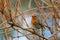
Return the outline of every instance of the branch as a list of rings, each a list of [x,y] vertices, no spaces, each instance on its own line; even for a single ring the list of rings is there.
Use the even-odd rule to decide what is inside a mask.
[[[36,35],[47,40],[48,40],[48,39],[40,35],[35,32],[32,31],[28,29],[25,29],[20,26],[13,23],[9,23],[9,24],[17,27],[27,31],[31,32],[31,33]]]

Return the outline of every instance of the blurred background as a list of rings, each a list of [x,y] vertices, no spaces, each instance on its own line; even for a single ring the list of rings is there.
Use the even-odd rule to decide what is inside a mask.
[[[60,40],[60,0],[0,0],[0,40],[44,40],[48,39],[49,40]],[[42,28],[33,30],[34,27],[33,27],[31,22],[32,18],[33,15],[38,16],[38,17],[40,20],[40,21],[42,24],[47,26],[47,28],[41,29]],[[49,26],[50,29],[48,29]],[[37,33],[35,33],[36,30]],[[40,36],[41,34],[41,38]]]

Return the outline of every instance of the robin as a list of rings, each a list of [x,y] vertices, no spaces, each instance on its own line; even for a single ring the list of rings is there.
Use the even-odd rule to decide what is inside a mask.
[[[38,24],[40,24],[40,21],[37,16],[33,15],[31,21],[32,24],[35,28],[40,29],[42,27]]]
[[[39,17],[38,17],[34,15],[33,14],[31,21],[32,25],[37,29],[48,27],[48,26],[43,25],[40,21]]]

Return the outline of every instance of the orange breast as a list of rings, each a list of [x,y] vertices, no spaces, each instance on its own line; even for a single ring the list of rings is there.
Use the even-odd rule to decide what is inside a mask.
[[[36,18],[32,18],[31,21],[32,24],[35,24],[37,20]]]

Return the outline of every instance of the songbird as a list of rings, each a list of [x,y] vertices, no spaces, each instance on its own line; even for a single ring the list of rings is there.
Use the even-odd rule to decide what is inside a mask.
[[[43,28],[47,27],[48,29],[48,26],[43,25],[40,20],[39,17],[38,17],[34,15],[33,15],[31,20],[31,24],[37,29]]]
[[[31,21],[32,24],[35,28],[40,29],[41,27],[42,26],[38,24],[40,24],[40,21],[37,16],[33,15]]]

